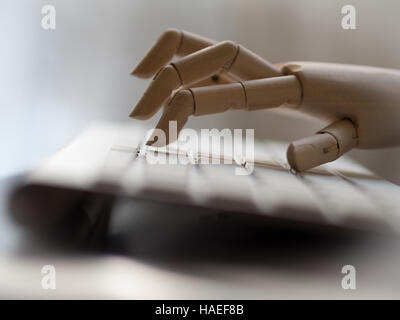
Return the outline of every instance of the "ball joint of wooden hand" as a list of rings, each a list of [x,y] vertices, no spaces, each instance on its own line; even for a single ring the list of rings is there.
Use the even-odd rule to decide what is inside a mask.
[[[279,67],[269,63],[247,49],[230,41],[217,42],[180,30],[170,29],[165,31],[131,74],[141,78],[155,77],[129,116],[138,119],[149,119],[164,105],[164,111],[157,125],[157,129],[162,129],[168,135],[168,123],[172,120],[177,121],[178,130],[182,129],[190,116],[198,116],[223,112],[232,109],[254,110],[281,107],[289,108],[315,116],[325,122],[327,126],[311,136],[296,141],[290,144],[287,151],[287,158],[290,165],[295,171],[303,171],[336,159],[353,148],[377,148],[388,147],[400,144],[400,131],[397,127],[400,116],[400,70],[362,66],[309,62],[294,62],[279,64]],[[173,57],[180,58],[170,63]]]

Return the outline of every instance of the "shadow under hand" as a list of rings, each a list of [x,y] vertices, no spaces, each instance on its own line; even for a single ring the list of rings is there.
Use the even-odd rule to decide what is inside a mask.
[[[307,273],[331,268],[333,260],[337,261],[350,254],[365,252],[369,248],[369,244],[376,236],[351,230],[313,226],[306,224],[295,224],[280,220],[252,215],[215,211],[198,208],[132,200],[122,200],[115,209],[111,220],[109,240],[109,250],[161,267],[181,272],[203,274],[202,268],[213,266],[221,266],[278,269],[282,271],[295,269]]]
[[[53,200],[42,202],[48,206],[54,202],[54,206],[38,212],[54,215],[65,211],[64,217],[68,218],[38,229],[40,238],[44,239],[44,244],[50,244],[63,254],[69,253],[64,247],[75,249],[70,253],[115,254],[122,255],[170,271],[205,277],[229,277],[229,270],[250,270],[250,274],[265,270],[281,272],[288,274],[299,273],[312,274],[317,270],[322,274],[331,272],[349,261],[355,261],[356,257],[372,257],[379,261],[379,255],[388,250],[381,250],[382,246],[388,243],[387,238],[371,234],[336,228],[331,228],[309,224],[294,223],[286,220],[246,213],[231,213],[190,206],[175,205],[134,199],[115,199],[106,195],[94,194],[69,191],[70,196],[66,197],[66,191],[53,189],[51,196],[48,189],[35,188],[36,192],[42,192]],[[15,212],[25,212],[32,214],[33,205],[37,202],[31,192],[22,192],[18,201],[10,202],[24,204],[27,210],[18,210],[14,207]],[[45,252],[46,245],[39,244],[35,251],[33,247],[37,242],[29,238],[21,248],[22,252]],[[65,206],[60,206],[61,201],[70,198],[76,199]],[[54,241],[54,233],[60,241]],[[30,224],[30,229],[36,229]],[[59,225],[58,229],[52,224]],[[32,199],[25,197],[31,195]]]

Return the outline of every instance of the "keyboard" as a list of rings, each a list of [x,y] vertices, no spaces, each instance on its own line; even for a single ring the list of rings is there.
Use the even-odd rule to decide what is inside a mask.
[[[45,160],[29,174],[17,190],[18,197],[39,187],[72,190],[184,205],[191,207],[201,207],[248,215],[261,219],[279,220],[316,226],[325,226],[383,232],[398,232],[400,228],[400,188],[378,176],[345,156],[335,161],[313,169],[301,174],[291,171],[286,160],[286,144],[273,141],[255,141],[254,170],[249,174],[245,174],[249,168],[246,159],[237,159],[229,153],[218,157],[212,152],[198,152],[195,146],[180,148],[178,143],[163,149],[144,145],[146,128],[136,124],[114,123],[98,123],[91,126],[69,145]],[[148,158],[158,156],[162,153],[169,160],[167,164],[149,164]],[[33,203],[39,206],[47,199],[42,195],[37,195]],[[216,164],[217,160],[230,164]],[[237,175],[238,170],[242,170],[243,174]],[[175,159],[176,164],[169,163]]]

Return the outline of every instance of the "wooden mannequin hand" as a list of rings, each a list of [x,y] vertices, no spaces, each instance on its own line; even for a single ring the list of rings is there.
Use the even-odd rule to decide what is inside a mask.
[[[400,131],[397,127],[400,116],[400,70],[362,66],[309,62],[294,62],[272,65],[247,49],[230,41],[217,42],[183,31],[170,29],[165,31],[131,74],[141,78],[154,77],[150,85],[129,116],[138,119],[147,119],[154,115],[163,104],[165,108],[157,127],[165,132],[168,140],[168,123],[173,120],[177,121],[178,131],[182,129],[190,115],[196,116],[223,112],[229,109],[243,109],[249,111],[277,107],[293,108],[324,120],[329,125],[312,136],[290,143],[287,153],[288,161],[292,168],[299,172],[336,159],[352,148],[381,148],[400,144]],[[182,59],[170,62],[174,55]]]

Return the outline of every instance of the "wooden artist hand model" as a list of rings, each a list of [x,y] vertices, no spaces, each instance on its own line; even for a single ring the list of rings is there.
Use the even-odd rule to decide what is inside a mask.
[[[164,112],[156,127],[165,131],[168,140],[169,121],[177,120],[178,132],[182,129],[190,115],[196,116],[223,112],[229,109],[243,109],[248,111],[278,107],[292,108],[324,120],[329,125],[312,136],[298,140],[290,144],[287,151],[288,162],[295,171],[302,171],[336,159],[352,148],[382,148],[400,144],[400,70],[362,66],[309,62],[294,62],[272,65],[247,49],[230,41],[217,42],[183,31],[171,29],[165,31],[131,74],[140,78],[154,77],[150,85],[129,116],[138,119],[149,119],[165,104]],[[174,56],[182,58],[169,62]]]

